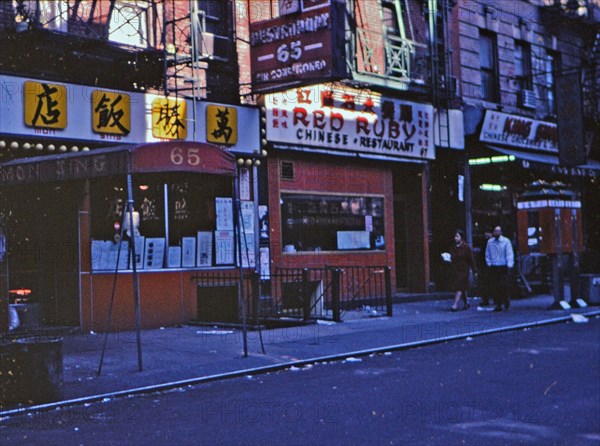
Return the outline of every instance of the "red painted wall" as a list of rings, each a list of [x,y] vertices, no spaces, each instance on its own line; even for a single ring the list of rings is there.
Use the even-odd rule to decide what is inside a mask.
[[[349,160],[343,157],[336,158],[330,157],[280,153],[271,155],[268,160],[269,176],[269,216],[271,236],[271,257],[272,267],[312,267],[335,266],[390,266],[392,270],[392,278],[395,273],[394,252],[393,195],[391,170],[384,167],[383,162],[380,166],[361,160]],[[320,252],[282,253],[281,229],[280,196],[281,192],[310,192],[340,194],[379,195],[384,196],[384,215],[386,251]],[[295,179],[291,181],[280,179],[280,164],[281,160],[294,162]]]

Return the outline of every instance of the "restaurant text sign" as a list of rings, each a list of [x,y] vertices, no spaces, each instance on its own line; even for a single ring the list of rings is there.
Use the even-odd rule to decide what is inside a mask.
[[[325,2],[293,16],[289,15],[251,24],[250,31],[252,83],[256,88],[267,88],[292,82],[300,82],[304,79],[330,77],[333,72],[332,47],[332,16],[329,3]]]
[[[265,104],[267,111],[267,138],[270,142],[291,144],[299,146],[308,146],[374,154],[429,159],[435,159],[433,126],[434,118],[433,108],[430,104],[415,103],[384,97],[374,92],[345,88],[341,89],[324,85],[317,85],[306,88],[301,88],[266,95]]]

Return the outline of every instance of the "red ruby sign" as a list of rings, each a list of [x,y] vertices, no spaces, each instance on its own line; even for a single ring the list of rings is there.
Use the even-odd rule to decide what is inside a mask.
[[[252,81],[255,91],[262,91],[271,90],[277,86],[294,84],[311,79],[321,79],[331,77],[334,71],[332,54],[333,22],[330,5],[328,4],[298,14],[288,15],[271,20],[262,21],[250,25]]]

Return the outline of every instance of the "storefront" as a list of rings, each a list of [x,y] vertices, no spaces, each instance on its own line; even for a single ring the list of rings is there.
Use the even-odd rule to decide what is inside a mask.
[[[502,225],[504,234],[513,241],[519,253],[528,253],[528,248],[519,246],[517,234],[517,205],[519,198],[532,183],[540,181],[548,183],[559,182],[575,192],[581,201],[583,225],[583,239],[582,268],[594,270],[600,267],[594,259],[599,254],[598,229],[600,208],[597,197],[600,192],[600,163],[589,158],[586,164],[574,167],[564,167],[559,164],[557,127],[555,123],[495,111],[487,110],[478,132],[467,139],[470,172],[472,203],[471,212],[475,247],[484,246],[483,233],[496,225]],[[522,269],[525,274],[529,273],[529,259],[521,258]]]
[[[69,325],[97,331],[104,331],[115,269],[118,274],[112,330],[131,329],[133,322],[131,300],[131,260],[118,239],[123,225],[123,215],[127,199],[126,171],[129,153],[159,151],[150,165],[132,165],[135,217],[139,216],[139,235],[136,242],[142,304],[142,324],[146,327],[184,323],[197,315],[196,289],[189,279],[195,270],[233,269],[233,224],[218,219],[218,214],[232,219],[233,171],[236,156],[246,160],[257,158],[259,151],[259,113],[257,108],[167,98],[156,95],[99,89],[95,87],[43,81],[3,75],[0,79],[2,90],[0,137],[2,205],[0,226],[2,233],[2,267],[0,273],[0,318],[3,331],[7,326],[8,304],[27,305],[31,325]],[[246,213],[254,214],[252,168],[238,167],[241,198]],[[222,162],[221,157],[226,157],[227,168],[212,172],[212,162]],[[253,265],[255,253],[249,253],[244,263]],[[150,159],[133,155],[135,164]],[[244,138],[238,138],[238,129],[244,129]]]
[[[393,287],[415,292],[425,292],[429,279],[427,237],[427,199],[423,172],[426,161],[434,158],[433,123],[434,117],[432,105],[398,100],[367,90],[358,90],[339,85],[322,84],[266,95],[264,99],[267,139],[273,148],[268,161],[268,196],[262,194],[269,207],[271,262],[273,268],[344,266],[391,266]]]
[[[233,205],[233,179],[237,168],[234,156],[218,147],[203,143],[168,142],[116,147],[96,152],[76,153],[7,162],[0,165],[0,176],[3,190],[2,209],[9,209],[5,230],[7,234],[10,288],[27,288],[36,296],[41,318],[45,324],[81,326],[83,330],[102,331],[106,326],[109,306],[114,298],[112,329],[119,331],[132,328],[135,319],[132,296],[133,262],[139,275],[142,327],[146,328],[184,323],[195,316],[197,309],[195,282],[191,278],[198,269],[233,269],[235,261]],[[126,213],[129,192],[133,200],[133,230]],[[127,239],[135,238],[135,254],[129,250]]]

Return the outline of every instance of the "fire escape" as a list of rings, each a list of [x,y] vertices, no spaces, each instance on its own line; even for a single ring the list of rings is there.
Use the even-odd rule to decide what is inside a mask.
[[[133,91],[143,91],[159,87],[163,76],[162,52],[159,48],[156,30],[158,17],[155,2],[150,1],[44,0],[16,0],[3,2],[0,6],[1,21],[0,26],[0,71],[8,74],[37,77],[43,79],[91,85]]]
[[[582,107],[586,144],[590,147],[588,156],[600,161],[600,3],[596,0],[545,0],[545,6],[543,10],[543,17],[547,25],[556,29],[567,27],[572,31],[576,32],[586,44],[580,66],[575,68],[581,70],[581,83],[583,103]]]
[[[237,76],[237,62],[235,50],[234,15],[233,2],[226,0],[164,0],[163,27],[162,43],[165,50],[163,91],[166,96],[182,97],[194,100],[206,99],[224,102],[239,102],[239,90]],[[182,9],[182,3],[187,6]]]

